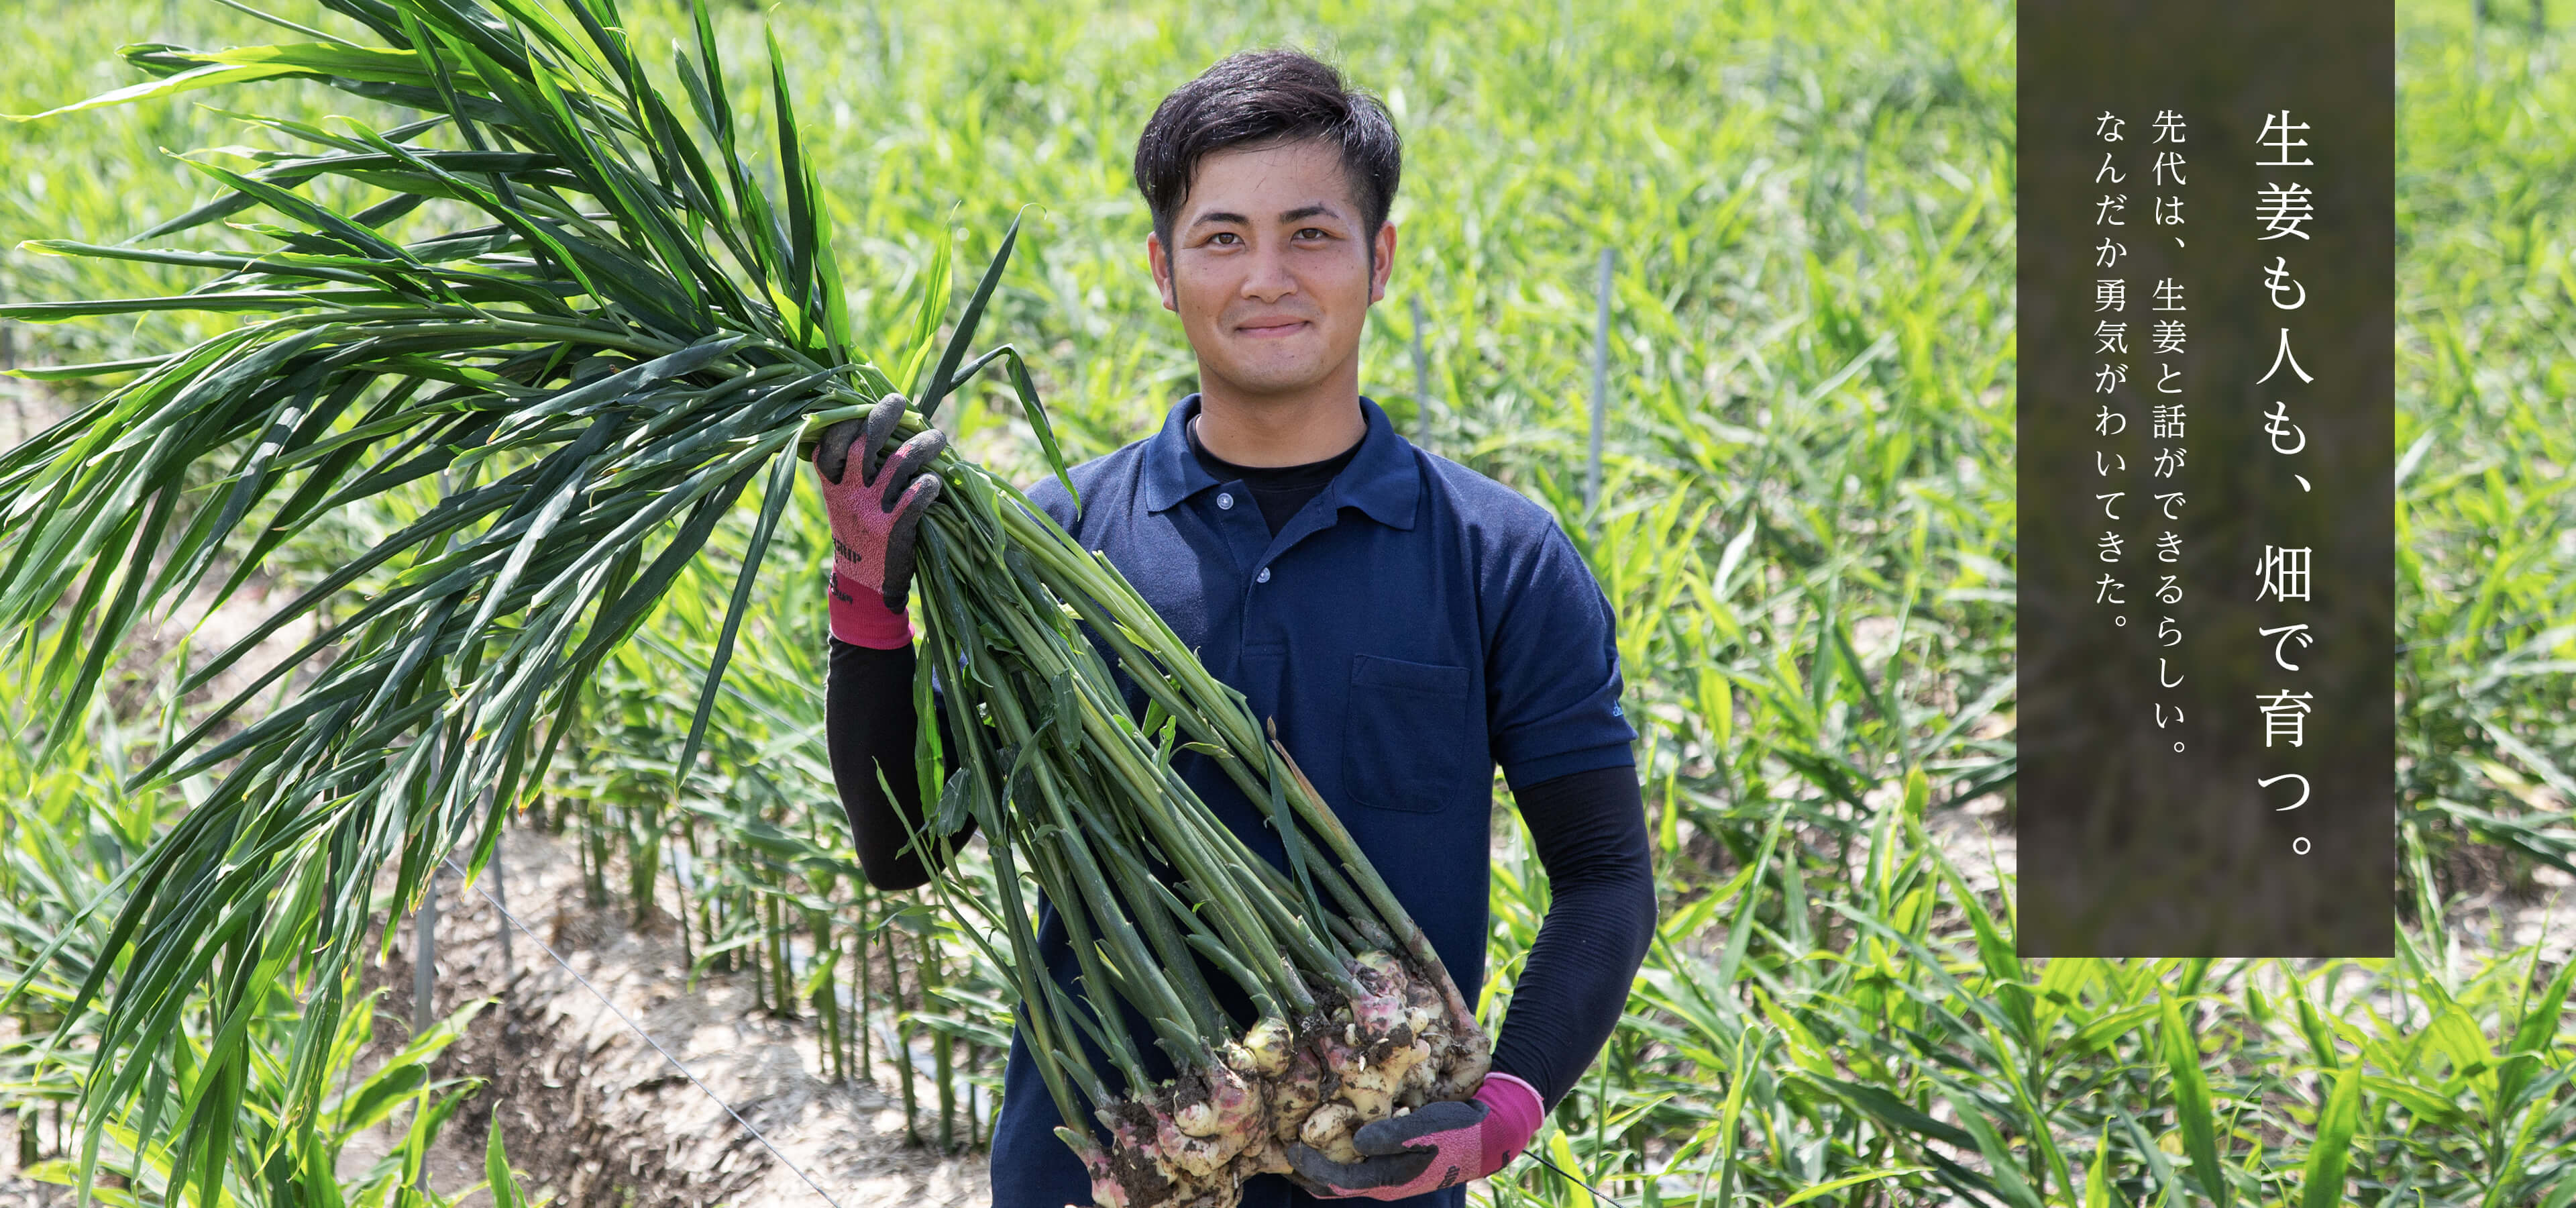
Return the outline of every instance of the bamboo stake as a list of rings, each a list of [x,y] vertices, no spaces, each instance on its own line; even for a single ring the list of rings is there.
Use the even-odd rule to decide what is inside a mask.
[[[855,1026],[858,1048],[857,1066],[863,1080],[873,1083],[872,1040],[870,1033],[870,1009],[873,992],[873,982],[866,941],[868,922],[867,903],[874,894],[861,898],[859,926],[853,930],[853,962],[859,986],[853,1003],[856,1016]]]
[[[931,1028],[931,1039],[934,1085],[938,1107],[937,1137],[942,1152],[953,1151],[955,1098],[952,1080],[952,1037],[943,1029]],[[943,983],[942,961],[931,932],[916,934],[918,990],[924,1010],[928,1010]]]
[[[917,1146],[922,1143],[916,1127],[917,1104],[912,1063],[911,1038],[912,1024],[903,1002],[899,947],[896,934],[901,928],[890,926],[886,928],[885,947],[888,970],[890,1009],[897,1046],[890,1057],[895,1062],[899,1077],[905,1121],[905,1135],[908,1143]]]
[[[677,834],[665,839],[672,849],[669,861],[678,905],[676,917],[677,928],[683,948],[682,968],[695,968],[690,922],[691,918],[690,899],[686,882],[693,871],[692,863],[685,858],[685,845]],[[694,828],[694,821],[682,825],[683,832]]]
[[[765,938],[770,946],[772,984],[780,1015],[791,1019],[795,1017],[794,972],[785,915],[785,905],[779,894],[769,893],[762,896],[766,899],[767,910]]]

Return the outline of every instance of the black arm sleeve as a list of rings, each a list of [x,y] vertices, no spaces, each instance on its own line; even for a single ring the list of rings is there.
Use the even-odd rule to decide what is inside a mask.
[[[905,851],[911,828],[924,825],[915,754],[917,723],[912,697],[917,655],[910,644],[888,651],[831,640],[827,692],[826,736],[829,759],[865,876],[871,885],[883,890],[909,890],[930,879],[917,853]],[[943,709],[938,714],[944,761],[953,769],[954,734]],[[954,840],[961,845],[973,835],[976,825],[971,815]],[[876,777],[879,767],[896,794],[891,804]]]
[[[1517,791],[1515,797],[1549,881],[1551,902],[1513,990],[1493,1055],[1492,1068],[1531,1083],[1550,1110],[1569,1092],[1619,1024],[1632,982],[1655,932],[1657,901],[1641,794],[1633,765],[1568,774]]]

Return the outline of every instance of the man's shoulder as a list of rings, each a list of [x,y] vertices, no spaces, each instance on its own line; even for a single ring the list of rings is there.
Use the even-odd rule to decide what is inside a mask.
[[[1431,488],[1444,497],[1449,511],[1475,544],[1513,549],[1533,548],[1563,535],[1557,517],[1545,507],[1511,487],[1462,464],[1415,445],[1429,476]]]
[[[1069,466],[1065,475],[1081,495],[1084,511],[1094,506],[1104,492],[1117,493],[1122,483],[1132,488],[1145,446],[1151,439],[1150,435],[1112,451]],[[1076,516],[1074,501],[1062,481],[1049,471],[1023,490],[1025,494],[1060,525],[1072,530]]]

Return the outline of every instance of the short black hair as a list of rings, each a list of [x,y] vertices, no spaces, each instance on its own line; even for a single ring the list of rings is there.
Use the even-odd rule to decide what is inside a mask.
[[[1220,61],[1164,98],[1140,134],[1134,162],[1134,178],[1150,209],[1155,231],[1167,248],[1198,161],[1214,151],[1237,146],[1270,144],[1313,137],[1336,144],[1361,217],[1373,270],[1374,238],[1390,211],[1400,176],[1401,143],[1393,122],[1376,96],[1347,86],[1336,68],[1295,48],[1241,51]]]

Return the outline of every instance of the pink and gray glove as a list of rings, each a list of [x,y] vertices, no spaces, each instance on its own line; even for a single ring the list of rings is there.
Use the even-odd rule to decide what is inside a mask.
[[[932,427],[907,440],[887,459],[879,461],[885,442],[905,413],[906,399],[890,393],[861,419],[844,420],[826,429],[813,457],[831,526],[834,552],[830,596],[830,630],[841,641],[881,649],[900,648],[912,639],[904,610],[913,568],[914,545],[920,518],[942,489],[938,475],[922,471],[947,446],[945,434]]]
[[[1541,1097],[1531,1085],[1511,1074],[1489,1073],[1476,1094],[1468,1101],[1431,1102],[1402,1117],[1371,1121],[1353,1133],[1354,1146],[1365,1156],[1358,1163],[1336,1163],[1308,1145],[1293,1143],[1287,1149],[1295,1180],[1313,1195],[1396,1200],[1488,1177],[1520,1154],[1530,1141],[1545,1115]]]

